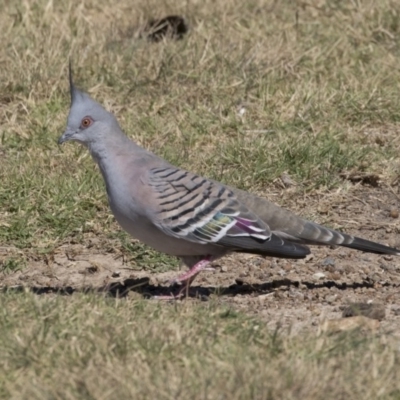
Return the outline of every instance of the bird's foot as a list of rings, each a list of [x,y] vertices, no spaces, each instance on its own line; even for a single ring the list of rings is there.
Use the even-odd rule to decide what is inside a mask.
[[[186,272],[171,280],[169,282],[170,285],[186,283],[186,282],[190,282],[189,285],[201,271],[206,270],[213,270],[215,269],[211,267],[207,267],[207,266],[210,262],[210,260],[208,256],[207,258],[202,260],[198,262],[191,268]]]
[[[198,274],[202,271],[207,270],[216,270],[211,267],[206,267],[210,262],[210,257],[208,257],[198,262],[188,271],[169,281],[170,286],[180,283],[181,287],[176,295],[175,294],[158,296],[154,296],[155,299],[160,300],[178,300],[188,295],[190,285]]]
[[[172,293],[169,295],[154,296],[153,298],[157,300],[169,301],[172,300],[179,300],[183,298],[188,296],[189,288],[190,285],[194,278],[191,279],[187,281],[183,282],[180,283],[184,283],[183,284],[175,294]]]

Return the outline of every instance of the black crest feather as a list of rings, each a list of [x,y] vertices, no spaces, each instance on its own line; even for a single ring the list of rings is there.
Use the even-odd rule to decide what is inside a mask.
[[[73,77],[72,66],[72,62],[70,58],[69,63],[69,83],[70,87],[71,103],[72,104],[76,96],[76,89],[73,83]]]

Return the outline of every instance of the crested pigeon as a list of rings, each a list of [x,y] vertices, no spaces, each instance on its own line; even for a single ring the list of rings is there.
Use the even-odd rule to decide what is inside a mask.
[[[244,252],[274,257],[297,259],[306,257],[310,252],[308,245],[339,245],[371,253],[399,255],[400,250],[333,230],[303,219],[265,199],[178,168],[138,145],[124,134],[114,116],[88,95],[74,87],[70,68],[70,85],[71,103],[66,130],[59,139],[59,144],[69,141],[76,141],[86,146],[99,167],[105,182],[110,207],[119,225],[132,236],[161,252],[180,258],[190,270],[174,279],[173,283],[181,283],[182,287],[177,295],[165,296],[169,298],[180,298],[199,272],[206,269],[210,262],[231,252]]]

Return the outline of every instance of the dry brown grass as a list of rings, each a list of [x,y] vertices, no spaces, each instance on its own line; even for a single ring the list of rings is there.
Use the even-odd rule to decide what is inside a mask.
[[[115,113],[123,128],[138,142],[179,165],[241,187],[264,192],[285,170],[298,185],[298,192],[326,191],[339,186],[345,192],[348,184],[340,176],[350,171],[378,174],[386,185],[394,183],[399,174],[399,104],[400,6],[396,0],[336,1],[192,1],[84,1],[0,1],[0,266],[2,275],[29,266],[32,261],[47,262],[62,243],[88,244],[93,235],[112,247],[117,237],[121,251],[133,258],[143,253],[143,247],[133,246],[110,217],[100,176],[86,152],[76,146],[56,147],[56,140],[64,128],[69,105],[67,77],[67,61],[72,58],[76,82]],[[215,303],[206,307],[197,303],[173,307],[84,296],[44,298],[28,294],[2,293],[0,319],[0,395],[4,398],[82,398],[241,399],[308,398],[400,398],[398,344],[394,338],[357,335],[326,337],[305,336],[291,338],[267,332],[262,322],[226,310]],[[140,28],[151,17],[161,17],[167,14],[185,14],[191,30],[186,39],[152,44],[138,37]],[[161,264],[171,267],[174,261],[147,250],[142,267]],[[315,212],[306,208],[304,214]]]

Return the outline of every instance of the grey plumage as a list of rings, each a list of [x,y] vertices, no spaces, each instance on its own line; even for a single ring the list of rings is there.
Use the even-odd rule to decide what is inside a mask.
[[[308,245],[338,245],[370,253],[399,255],[400,250],[367,240],[349,235],[345,233],[336,231],[301,218],[289,211],[281,208],[267,200],[238,189],[233,189],[238,199],[255,212],[263,221],[267,223],[271,230],[283,237],[287,236],[289,240]]]
[[[340,245],[368,252],[399,255],[399,250],[332,230],[309,221],[304,220],[264,199],[177,168],[136,144],[123,133],[114,116],[87,95],[74,87],[70,75],[71,106],[66,130],[59,140],[60,144],[69,140],[77,141],[86,146],[99,166],[105,182],[111,209],[120,225],[134,237],[162,252],[179,257],[190,267],[190,271],[179,277],[176,281],[190,283],[194,278],[209,262],[230,252],[246,252],[276,257],[291,258],[304,258],[310,251],[306,245]]]

